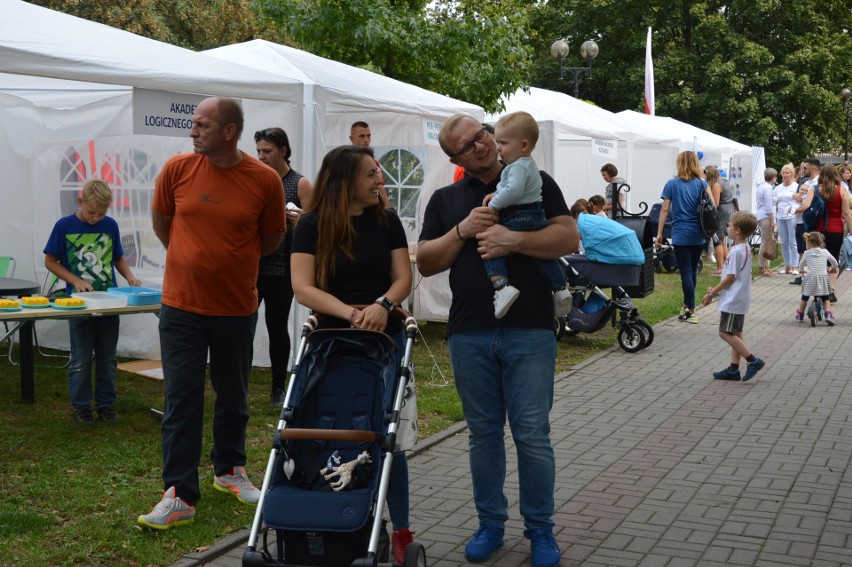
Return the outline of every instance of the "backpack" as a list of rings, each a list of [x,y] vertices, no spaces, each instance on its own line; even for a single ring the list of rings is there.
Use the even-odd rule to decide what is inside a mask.
[[[712,200],[705,189],[702,184],[701,192],[699,196],[697,212],[702,232],[706,240],[711,240],[718,230],[718,222],[717,209]]]
[[[819,224],[821,220],[825,226],[827,214],[825,203],[819,192],[819,188],[815,186],[811,203],[807,209],[802,214],[802,220],[806,231],[813,231]]]

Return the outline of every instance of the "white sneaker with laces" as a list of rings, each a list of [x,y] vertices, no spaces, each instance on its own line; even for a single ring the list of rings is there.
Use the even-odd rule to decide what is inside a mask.
[[[250,504],[256,504],[259,500],[260,496],[260,492],[251,482],[246,475],[244,467],[239,466],[233,468],[232,474],[218,476],[214,476],[214,488],[220,491],[233,494],[242,502]]]
[[[495,317],[499,319],[503,318],[519,296],[519,290],[513,286],[507,285],[495,291],[493,300],[495,312]]]
[[[559,317],[563,317],[570,312],[573,304],[573,297],[568,289],[563,288],[555,291],[553,295],[553,299],[555,316]]]

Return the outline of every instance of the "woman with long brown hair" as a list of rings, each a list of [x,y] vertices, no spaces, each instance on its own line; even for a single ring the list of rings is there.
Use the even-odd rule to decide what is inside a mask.
[[[319,323],[323,328],[352,327],[388,333],[397,343],[397,356],[403,345],[402,321],[390,316],[391,309],[405,301],[411,291],[412,277],[407,241],[403,227],[397,215],[384,207],[380,197],[383,180],[370,147],[342,146],[329,152],[324,158],[318,174],[310,204],[296,226],[291,257],[291,277],[296,300],[316,312],[330,316]],[[402,563],[406,546],[413,540],[413,532],[409,531],[408,470],[405,452],[394,453],[387,501],[393,528],[392,541],[396,563]]]
[[[727,246],[725,240],[727,233],[727,226],[729,218],[734,211],[733,204],[733,194],[730,189],[725,187],[721,181],[721,174],[717,166],[706,166],[705,171],[705,179],[712,195],[714,204],[717,208],[718,227],[717,232],[713,239],[714,253],[717,265],[717,269],[711,272],[711,275],[721,275],[725,260],[727,256]]]
[[[838,259],[843,242],[844,224],[852,231],[852,212],[850,212],[850,198],[848,192],[842,188],[835,167],[831,164],[826,164],[821,167],[818,182],[818,188],[820,196],[825,203],[826,213],[825,219],[818,221],[814,229],[825,236],[825,249],[834,257]],[[810,187],[797,213],[801,213],[808,209],[814,197],[814,188]],[[833,283],[837,281],[838,273],[834,271],[829,273]],[[831,302],[837,301],[832,292]]]

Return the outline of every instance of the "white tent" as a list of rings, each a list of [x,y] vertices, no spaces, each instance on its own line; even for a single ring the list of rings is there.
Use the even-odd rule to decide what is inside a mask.
[[[753,195],[756,184],[763,181],[762,175],[765,164],[762,160],[762,149],[751,147],[669,117],[653,116],[626,110],[618,113],[618,117],[631,124],[661,137],[676,136],[680,143],[679,147],[680,151],[689,150],[694,151],[699,155],[702,165],[715,165],[726,172],[734,194],[743,209],[753,209]]]
[[[0,252],[18,259],[16,276],[41,281],[45,274],[41,250],[56,219],[76,210],[76,195],[85,180],[97,176],[108,180],[116,191],[111,214],[120,223],[126,256],[145,285],[156,286],[161,280],[164,251],[151,230],[149,211],[154,179],[168,156],[191,149],[187,127],[165,135],[141,134],[140,107],[163,98],[191,103],[211,95],[231,96],[240,99],[247,119],[240,147],[248,153],[255,153],[251,131],[277,125],[287,129],[294,150],[293,167],[312,178],[327,147],[345,143],[351,121],[372,122],[374,141],[384,153],[383,163],[399,202],[409,206],[431,173],[445,167],[447,177],[453,174],[444,155],[439,161],[432,150],[441,120],[458,109],[483,117],[478,107],[401,88],[402,84],[361,70],[356,78],[342,73],[345,66],[303,54],[307,68],[300,76],[258,69],[162,43],[16,0],[0,0],[0,136],[0,160],[4,173],[0,214]],[[143,315],[124,317],[118,353],[129,356],[158,357],[156,319]],[[39,324],[40,340],[50,346],[67,346],[67,325]],[[265,332],[259,325],[255,356],[258,364],[267,363]],[[351,81],[361,81],[383,92],[372,105],[370,91]],[[338,75],[339,79],[326,87],[322,82]]]

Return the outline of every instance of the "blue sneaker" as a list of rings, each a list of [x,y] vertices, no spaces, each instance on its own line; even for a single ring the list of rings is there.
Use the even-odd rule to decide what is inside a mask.
[[[525,530],[524,535],[530,540],[531,550],[531,560],[533,567],[555,567],[560,564],[561,554],[559,547],[550,528],[538,528],[540,529]]]
[[[465,546],[465,558],[471,562],[483,562],[489,559],[493,553],[503,545],[504,527],[499,524],[482,524]]]
[[[733,380],[738,381],[741,379],[741,375],[739,369],[731,371],[729,367],[717,372],[713,372],[714,379],[723,380]]]
[[[747,369],[742,381],[747,381],[756,375],[756,373],[760,370],[765,366],[765,362],[759,358],[755,358],[754,361],[747,364]]]

